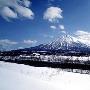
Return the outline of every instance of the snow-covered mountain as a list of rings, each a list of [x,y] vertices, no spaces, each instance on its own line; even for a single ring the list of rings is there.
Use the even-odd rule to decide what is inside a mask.
[[[38,46],[32,48],[32,49],[41,50],[66,50],[69,51],[67,50],[71,51],[75,51],[79,50],[77,51],[84,50],[88,50],[90,47],[90,46],[87,45],[83,43],[75,37],[68,35],[63,35],[61,36],[57,39],[53,41],[50,43],[46,44],[42,44]]]
[[[62,35],[58,38],[55,40],[54,40],[50,43],[45,44],[41,44],[37,46],[23,49],[13,50],[8,53],[8,52],[6,52],[7,54],[12,55],[13,55],[14,52],[15,55],[20,54],[29,54],[33,52],[37,52],[37,50],[40,54],[42,51],[49,53],[47,54],[54,54],[59,53],[64,55],[68,55],[73,54],[73,55],[77,54],[80,55],[77,53],[81,53],[81,55],[90,55],[90,47],[86,42],[86,44],[81,41],[83,40],[81,40],[76,37],[65,34],[63,35]]]

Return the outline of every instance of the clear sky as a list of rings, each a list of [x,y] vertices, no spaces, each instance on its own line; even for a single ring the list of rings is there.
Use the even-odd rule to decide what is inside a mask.
[[[42,43],[47,43],[51,41],[61,35],[61,34],[66,32],[70,34],[75,34],[78,30],[81,31],[88,32],[89,34],[90,30],[90,0],[29,0],[0,0],[0,45],[7,49],[31,47],[32,46],[38,45]]]

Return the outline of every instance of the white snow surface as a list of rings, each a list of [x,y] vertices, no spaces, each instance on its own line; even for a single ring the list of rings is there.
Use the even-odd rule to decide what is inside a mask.
[[[8,63],[4,62],[0,62],[0,90],[90,90],[90,75],[84,74],[75,73],[63,71],[60,69],[55,69],[44,67],[37,67],[29,66],[21,64]]]

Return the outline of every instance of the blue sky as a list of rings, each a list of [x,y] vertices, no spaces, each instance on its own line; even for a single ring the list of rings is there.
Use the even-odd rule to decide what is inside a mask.
[[[41,44],[42,43],[47,43],[53,40],[58,37],[64,32],[64,33],[66,32],[70,34],[73,34],[77,32],[78,30],[90,33],[90,0],[29,0],[15,0],[16,2],[12,4],[12,1],[14,0],[1,0],[0,3],[0,44],[5,48],[12,49],[29,47]],[[6,3],[9,2],[8,4]],[[15,4],[17,3],[18,5]],[[23,2],[20,2],[21,1]]]

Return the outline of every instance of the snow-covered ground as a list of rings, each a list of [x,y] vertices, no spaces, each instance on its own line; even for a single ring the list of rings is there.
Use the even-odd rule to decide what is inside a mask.
[[[44,67],[35,67],[17,64],[12,63],[0,62],[0,90],[90,90],[90,75],[84,74],[75,73],[62,71],[61,69],[55,69]]]

